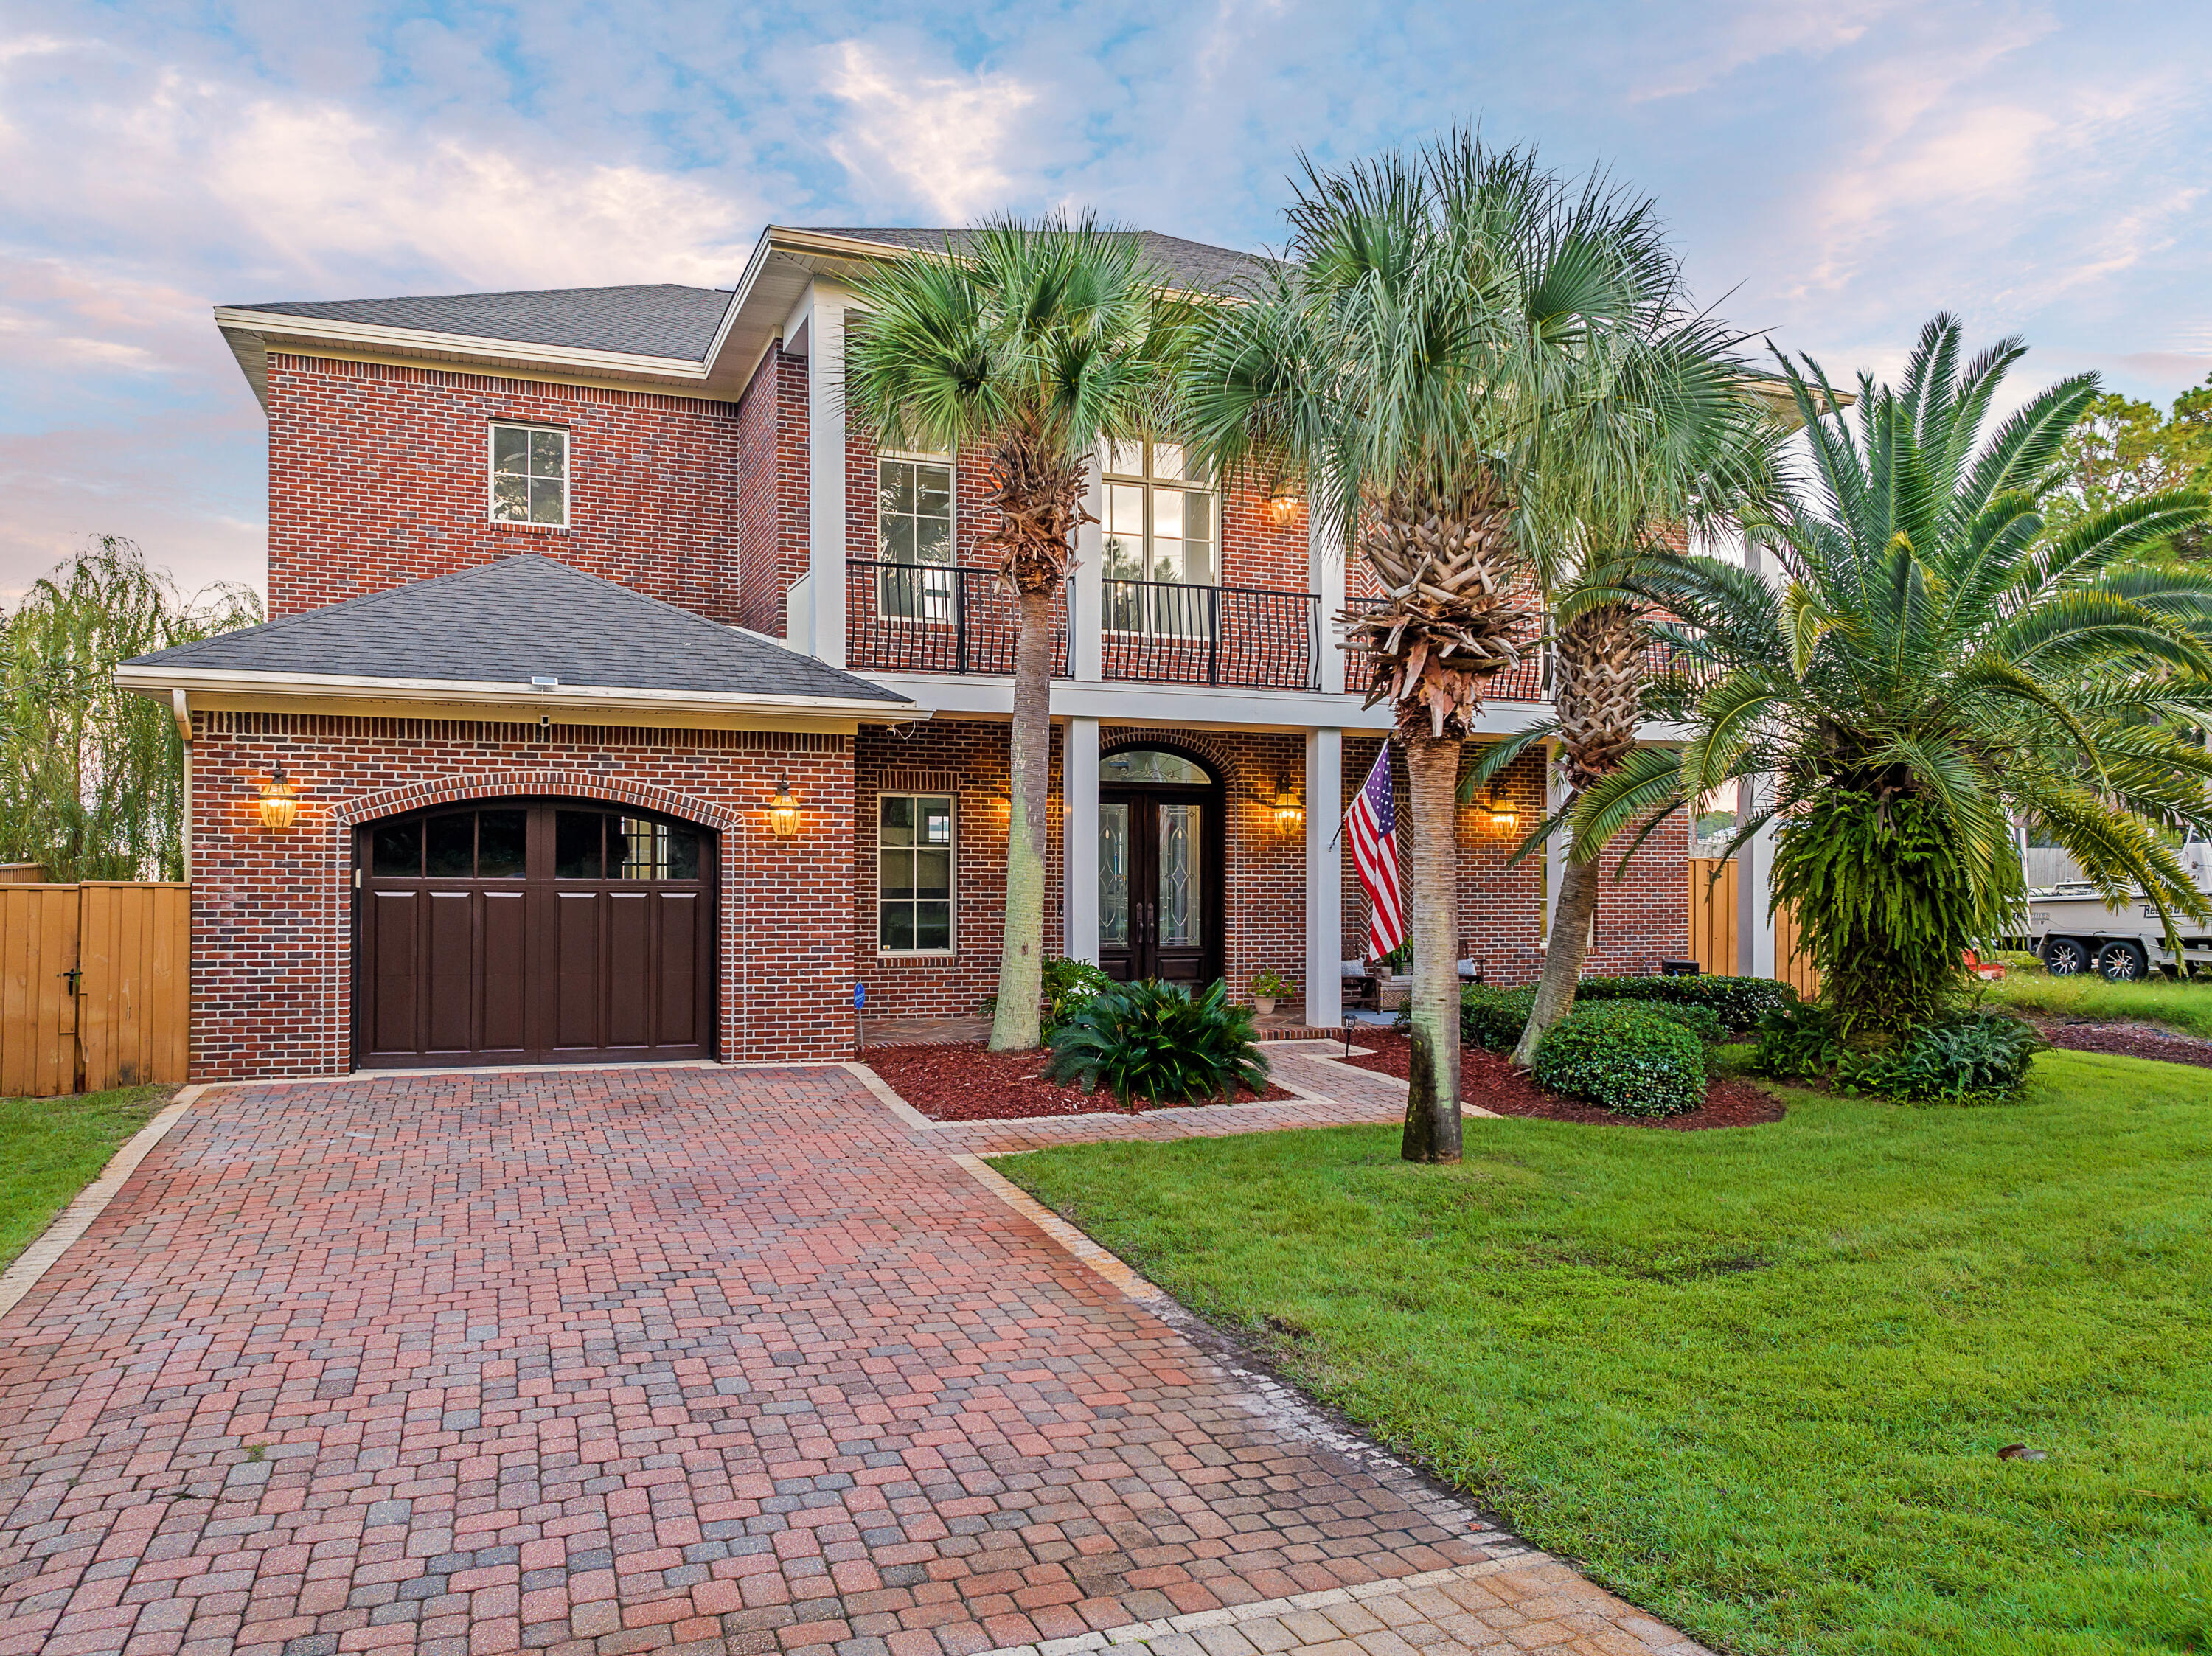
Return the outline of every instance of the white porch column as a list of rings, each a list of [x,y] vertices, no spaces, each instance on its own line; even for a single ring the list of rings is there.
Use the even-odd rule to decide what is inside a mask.
[[[1064,822],[1064,953],[1067,957],[1096,964],[1098,958],[1098,816],[1100,725],[1096,718],[1070,718],[1063,727],[1062,798]]]
[[[1344,845],[1338,834],[1342,798],[1342,730],[1315,727],[1306,731],[1304,785],[1306,887],[1306,924],[1304,1021],[1313,1027],[1335,1027],[1342,1019],[1341,963],[1343,960],[1341,879]]]
[[[1079,525],[1076,540],[1077,568],[1066,591],[1070,628],[1067,676],[1077,681],[1095,682],[1103,678],[1103,526],[1096,522]],[[1085,501],[1091,512],[1103,517],[1100,461],[1095,451],[1087,470]]]
[[[1319,595],[1319,619],[1316,635],[1319,655],[1319,687],[1323,692],[1340,693],[1345,689],[1346,652],[1340,648],[1344,634],[1335,617],[1346,605],[1346,555],[1332,525],[1319,520],[1310,499],[1307,504],[1308,525],[1309,590]]]
[[[1769,907],[1774,846],[1774,826],[1770,822],[1741,846],[1736,854],[1738,958],[1735,969],[1739,975],[1771,978],[1777,974],[1777,937]],[[1744,781],[1739,812],[1747,812],[1757,789],[1754,780]]]
[[[810,286],[804,324],[808,366],[810,588],[813,655],[834,666],[844,666],[847,644],[846,586],[847,541],[846,427],[842,396],[846,294],[836,283],[817,276]]]

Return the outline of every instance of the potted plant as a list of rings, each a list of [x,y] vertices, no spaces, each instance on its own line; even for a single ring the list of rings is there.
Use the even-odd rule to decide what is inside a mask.
[[[1292,981],[1269,968],[1259,973],[1251,980],[1250,989],[1258,1014],[1262,1016],[1273,1016],[1279,1000],[1288,998],[1293,992]]]
[[[1389,1010],[1404,1006],[1410,998],[1411,986],[1412,948],[1409,940],[1377,960],[1376,969],[1381,986],[1378,998],[1380,1009]]]

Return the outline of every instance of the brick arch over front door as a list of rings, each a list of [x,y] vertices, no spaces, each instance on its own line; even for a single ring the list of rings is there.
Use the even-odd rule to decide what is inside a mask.
[[[362,1068],[626,1061],[658,1062],[715,1056],[717,833],[676,815],[592,798],[516,796],[442,802],[358,823],[352,830],[355,873],[353,1060]]]

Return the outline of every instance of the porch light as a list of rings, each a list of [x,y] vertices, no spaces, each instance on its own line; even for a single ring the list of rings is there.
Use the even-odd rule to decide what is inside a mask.
[[[1510,832],[1517,825],[1517,810],[1510,799],[1493,788],[1488,802],[1489,820],[1492,827],[1502,832]]]
[[[260,819],[264,828],[273,832],[280,832],[289,828],[295,820],[297,807],[296,792],[280,760],[275,767],[269,781],[263,785],[258,807]]]
[[[1284,779],[1278,777],[1273,804],[1276,830],[1280,834],[1287,834],[1296,830],[1303,822],[1304,814],[1302,804]]]
[[[768,815],[771,832],[778,838],[796,838],[799,827],[799,802],[791,791],[787,779],[779,781],[777,792],[769,802]]]
[[[1302,496],[1291,487],[1286,485],[1279,488],[1271,494],[1267,501],[1267,510],[1272,522],[1278,526],[1286,525],[1293,519],[1303,503]]]

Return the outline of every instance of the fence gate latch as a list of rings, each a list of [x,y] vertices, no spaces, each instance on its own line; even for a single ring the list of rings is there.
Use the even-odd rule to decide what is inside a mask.
[[[69,995],[74,999],[79,995],[81,980],[83,974],[82,968],[73,968],[57,974],[68,980]]]

